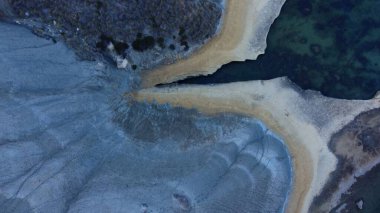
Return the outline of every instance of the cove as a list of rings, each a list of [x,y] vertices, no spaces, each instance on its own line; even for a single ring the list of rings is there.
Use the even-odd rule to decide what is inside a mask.
[[[286,76],[302,88],[320,91],[324,95],[331,97],[349,99],[371,99],[380,88],[380,18],[377,14],[380,9],[380,2],[372,0],[354,1],[335,0],[331,1],[311,0],[287,0],[278,18],[272,26],[267,39],[268,46],[265,53],[259,56],[257,60],[250,60],[243,62],[232,62],[223,66],[214,75],[195,77],[176,82],[180,84],[209,84],[256,80],[266,80],[282,76]]]

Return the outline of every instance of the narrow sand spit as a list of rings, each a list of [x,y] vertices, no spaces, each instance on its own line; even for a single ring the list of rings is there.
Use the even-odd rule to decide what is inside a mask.
[[[256,59],[258,55],[264,53],[266,46],[266,38],[270,26],[278,15],[285,0],[227,0],[225,13],[223,19],[223,24],[220,32],[216,37],[211,40],[195,53],[188,58],[179,61],[174,64],[165,65],[153,70],[145,71],[142,80],[142,87],[148,88],[161,83],[167,83],[183,79],[190,76],[206,75],[214,73],[221,66],[232,61],[243,61],[249,59]]]
[[[330,140],[331,135],[339,130],[361,112],[380,107],[380,100],[376,98],[368,101],[352,101],[327,98],[314,91],[301,91],[285,78],[279,78],[274,80],[264,81],[256,81],[207,86],[184,86],[178,87],[145,89],[135,93],[127,95],[138,101],[144,101],[162,103],[166,103],[187,108],[194,108],[206,114],[229,112],[252,116],[261,120],[270,128],[284,139],[292,155],[294,178],[294,184],[286,212],[307,212],[312,200],[320,191],[327,180],[329,173],[335,169],[337,160],[335,156],[329,151],[327,144]]]

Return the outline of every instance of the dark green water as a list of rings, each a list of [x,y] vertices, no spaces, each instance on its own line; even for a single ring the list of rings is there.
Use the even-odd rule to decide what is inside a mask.
[[[184,80],[177,83],[196,84],[225,83],[230,82],[276,78],[282,76],[287,76],[294,82],[304,89],[311,89],[321,91],[325,96],[350,99],[368,99],[373,97],[380,87],[380,0],[288,0],[285,4],[280,15],[271,28],[268,38],[268,47],[265,54],[260,56],[256,61],[235,62],[225,65],[215,74],[204,77],[197,77]]]

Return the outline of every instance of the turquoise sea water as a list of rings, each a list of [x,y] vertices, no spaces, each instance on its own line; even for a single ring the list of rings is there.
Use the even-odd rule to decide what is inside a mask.
[[[351,99],[370,99],[380,88],[380,18],[378,14],[380,10],[380,0],[333,0],[329,1],[317,0],[288,0],[285,4],[280,15],[272,26],[267,39],[268,46],[265,54],[260,56],[255,61],[233,62],[224,66],[217,72],[211,76],[191,78],[177,83],[202,84],[271,79],[282,76],[288,76],[291,80],[304,89],[311,89],[320,91],[325,95],[332,97]]]

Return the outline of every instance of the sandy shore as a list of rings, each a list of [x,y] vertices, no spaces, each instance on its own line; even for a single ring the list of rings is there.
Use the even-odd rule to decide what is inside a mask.
[[[266,46],[266,38],[270,26],[278,15],[285,0],[228,0],[226,3],[226,11],[223,18],[223,24],[220,33],[192,55],[188,58],[180,60],[174,64],[161,66],[153,70],[145,71],[142,80],[142,87],[148,88],[161,83],[167,83],[183,79],[190,76],[207,75],[213,73],[224,64],[234,61],[243,61],[247,59],[256,59],[258,55],[264,53]]]
[[[326,182],[330,173],[336,169],[337,159],[327,146],[331,136],[352,120],[360,113],[380,106],[379,98],[380,92],[374,100],[364,101],[350,101],[327,98],[315,92],[304,92],[295,87],[285,79],[276,79],[269,81],[254,81],[250,82],[226,84],[215,86],[187,86],[167,88],[156,88],[146,89],[130,95],[139,101],[155,101],[159,103],[167,103],[188,108],[195,108],[201,112],[209,114],[225,112],[232,112],[252,116],[261,120],[270,128],[284,139],[292,155],[294,174],[294,185],[288,205],[287,212],[307,212],[314,197],[319,194]],[[264,53],[266,46],[266,37],[270,26],[279,13],[284,0],[228,0],[221,30],[217,36],[188,58],[180,60],[174,64],[161,66],[154,70],[146,71],[142,77],[142,88],[150,88],[157,84],[173,82],[191,76],[205,75],[212,74],[221,66],[232,61],[243,61],[247,59],[256,59],[258,55]]]
[[[226,112],[232,112],[252,116],[261,120],[270,128],[284,139],[292,155],[294,174],[294,184],[286,212],[307,212],[312,200],[320,191],[326,182],[329,174],[335,169],[337,160],[335,156],[329,150],[327,145],[332,134],[339,130],[361,112],[380,106],[379,100],[375,99],[367,101],[350,101],[327,98],[315,92],[304,92],[298,89],[286,79],[281,78],[268,81],[256,81],[208,86],[187,86],[167,88],[154,88],[142,90],[136,93],[128,95],[139,101],[155,101],[159,103],[169,103],[175,106],[181,106],[187,108],[195,108],[200,111],[207,114]]]

